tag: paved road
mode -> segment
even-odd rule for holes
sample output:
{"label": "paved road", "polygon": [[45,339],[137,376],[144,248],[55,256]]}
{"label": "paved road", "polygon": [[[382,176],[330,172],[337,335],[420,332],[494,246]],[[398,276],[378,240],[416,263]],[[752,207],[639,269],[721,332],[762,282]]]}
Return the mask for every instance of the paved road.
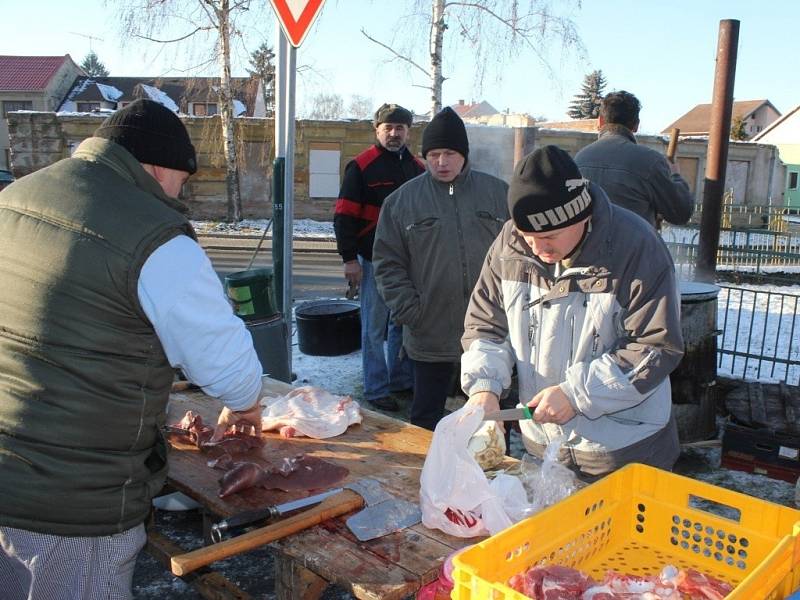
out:
{"label": "paved road", "polygon": [[[321,241],[296,241],[293,260],[293,296],[295,300],[304,300],[327,297],[343,297],[346,288],[343,275],[341,259],[335,251],[334,243]],[[209,237],[201,236],[200,241],[210,258],[215,269],[222,279],[228,273],[242,270],[246,268],[258,243],[258,238]],[[261,247],[251,268],[272,266],[271,242],[268,238]]]}

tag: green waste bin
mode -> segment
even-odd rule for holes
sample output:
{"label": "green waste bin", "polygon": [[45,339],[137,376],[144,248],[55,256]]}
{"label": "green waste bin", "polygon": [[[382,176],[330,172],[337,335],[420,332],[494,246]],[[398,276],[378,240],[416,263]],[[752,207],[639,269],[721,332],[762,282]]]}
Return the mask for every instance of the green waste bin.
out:
{"label": "green waste bin", "polygon": [[225,277],[225,289],[228,297],[233,304],[234,313],[246,321],[257,319],[263,319],[277,314],[274,286],[274,274],[272,268],[261,268],[231,273]]}

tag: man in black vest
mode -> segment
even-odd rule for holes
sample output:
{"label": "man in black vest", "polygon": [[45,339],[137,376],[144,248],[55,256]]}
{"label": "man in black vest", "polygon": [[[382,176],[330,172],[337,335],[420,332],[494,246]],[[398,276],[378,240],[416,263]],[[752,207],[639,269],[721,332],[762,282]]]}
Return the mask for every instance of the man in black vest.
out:
{"label": "man in black vest", "polygon": [[184,182],[196,171],[196,152],[180,119],[162,104],[140,99],[110,116],[70,157],[20,179],[0,193],[0,588],[3,599],[50,598],[130,598],[133,567],[146,538],[143,523],[167,476],[167,449],[162,430],[175,367],[225,405],[215,435],[219,436],[227,426],[243,419],[260,429],[260,395],[262,370],[244,323],[233,314],[216,275],[177,199]]}
{"label": "man in black vest", "polygon": [[[352,289],[360,287],[362,346],[362,364],[364,383],[364,398],[375,407],[396,412],[399,406],[390,393],[412,388],[411,366],[407,358],[402,359],[402,328],[390,322],[388,309],[377,291],[372,266],[372,254],[375,232],[381,207],[385,198],[404,183],[426,171],[424,164],[411,153],[406,146],[412,119],[411,112],[397,104],[384,104],[377,110],[374,120],[377,142],[348,163],[335,209],[334,222],[338,250],[343,259],[345,277]],[[386,352],[383,345],[386,338],[388,343]]]}

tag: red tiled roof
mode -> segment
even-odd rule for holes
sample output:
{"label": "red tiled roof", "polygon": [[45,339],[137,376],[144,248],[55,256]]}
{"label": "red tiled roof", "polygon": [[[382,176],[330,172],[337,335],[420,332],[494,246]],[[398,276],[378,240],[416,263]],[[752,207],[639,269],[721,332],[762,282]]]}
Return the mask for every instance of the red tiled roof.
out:
{"label": "red tiled roof", "polygon": [[[711,109],[712,105],[710,103],[697,105],[663,130],[662,133],[667,134],[675,127],[680,129],[681,135],[704,134],[708,134],[711,121]],[[752,113],[763,105],[767,104],[775,108],[766,98],[761,100],[734,101],[732,107],[732,118],[740,117],[745,119]]]}
{"label": "red tiled roof", "polygon": [[0,55],[0,91],[37,91],[42,90],[46,87],[48,82],[62,64],[68,59],[68,55],[64,56],[16,56]]}

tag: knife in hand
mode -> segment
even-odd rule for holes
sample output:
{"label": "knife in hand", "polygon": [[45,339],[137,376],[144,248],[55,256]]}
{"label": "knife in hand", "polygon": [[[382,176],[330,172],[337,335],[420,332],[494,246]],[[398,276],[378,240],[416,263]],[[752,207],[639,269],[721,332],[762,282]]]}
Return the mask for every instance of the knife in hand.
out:
{"label": "knife in hand", "polygon": [[485,413],[483,419],[485,421],[508,421],[531,420],[533,419],[533,410],[526,406],[511,409],[507,409]]}

